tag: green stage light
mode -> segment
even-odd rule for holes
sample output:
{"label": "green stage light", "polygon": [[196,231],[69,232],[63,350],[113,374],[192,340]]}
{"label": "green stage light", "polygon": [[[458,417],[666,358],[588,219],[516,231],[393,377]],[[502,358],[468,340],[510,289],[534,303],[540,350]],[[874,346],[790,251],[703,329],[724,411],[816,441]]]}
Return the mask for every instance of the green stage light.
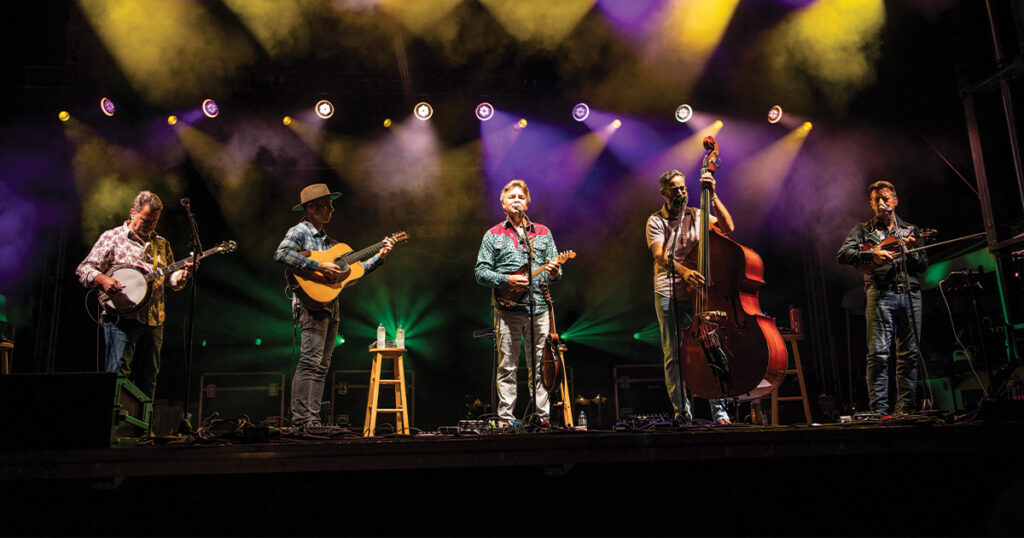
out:
{"label": "green stage light", "polygon": [[201,341],[201,347],[205,347],[207,346],[207,342],[205,339]]}
{"label": "green stage light", "polygon": [[341,345],[345,343],[345,338],[343,335],[339,334],[336,337],[335,341],[335,345]]}
{"label": "green stage light", "polygon": [[262,344],[262,339],[260,338],[256,338],[255,341],[255,345],[257,346],[261,346]]}

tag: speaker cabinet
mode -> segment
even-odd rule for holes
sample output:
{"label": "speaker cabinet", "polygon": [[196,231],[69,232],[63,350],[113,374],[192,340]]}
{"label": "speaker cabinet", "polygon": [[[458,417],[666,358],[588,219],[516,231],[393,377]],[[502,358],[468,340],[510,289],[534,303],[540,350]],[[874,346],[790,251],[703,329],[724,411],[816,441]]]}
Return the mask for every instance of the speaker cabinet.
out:
{"label": "speaker cabinet", "polygon": [[51,374],[16,374],[0,376],[0,424],[4,425],[6,433],[0,440],[0,446],[7,448],[92,448],[116,446],[134,446],[137,439],[148,436],[153,401],[125,377],[111,373],[55,373]]}

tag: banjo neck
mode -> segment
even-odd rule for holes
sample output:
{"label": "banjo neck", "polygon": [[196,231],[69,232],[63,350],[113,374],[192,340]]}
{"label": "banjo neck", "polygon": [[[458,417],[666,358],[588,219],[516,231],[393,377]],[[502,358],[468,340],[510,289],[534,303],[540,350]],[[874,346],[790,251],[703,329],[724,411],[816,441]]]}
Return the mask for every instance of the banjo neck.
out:
{"label": "banjo neck", "polygon": [[[146,274],[145,277],[146,282],[151,282],[156,279],[167,275],[183,268],[188,263],[192,261],[193,256],[188,256],[172,264],[165,266]],[[225,250],[224,245],[218,245],[203,252],[196,256],[196,260],[202,259],[208,256]]]}

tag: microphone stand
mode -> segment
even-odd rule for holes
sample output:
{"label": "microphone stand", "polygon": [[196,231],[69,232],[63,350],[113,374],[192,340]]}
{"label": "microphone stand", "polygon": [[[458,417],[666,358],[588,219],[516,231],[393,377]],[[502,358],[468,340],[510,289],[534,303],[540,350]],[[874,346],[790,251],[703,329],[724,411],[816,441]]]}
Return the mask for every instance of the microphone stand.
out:
{"label": "microphone stand", "polygon": [[[900,249],[900,259],[895,262],[894,266],[898,273],[899,278],[904,288],[904,296],[907,302],[909,327],[911,335],[915,344],[918,366],[925,375],[925,380],[929,379],[917,327],[917,306],[913,299],[913,291],[910,284],[909,275],[910,252],[903,237],[900,236],[900,224],[895,212],[890,210],[889,214],[895,227],[894,234]],[[928,392],[930,405],[934,406],[934,395],[931,387],[926,380],[924,384]],[[897,379],[897,401],[899,397],[899,379]],[[912,388],[916,400],[917,385]],[[915,412],[914,408],[903,412]],[[897,352],[897,371],[899,359]]]}
{"label": "microphone stand", "polygon": [[190,285],[191,289],[186,317],[186,324],[184,348],[184,363],[185,385],[182,419],[179,428],[179,433],[191,434],[195,431],[190,422],[189,404],[191,365],[193,350],[193,340],[195,309],[197,292],[198,256],[203,251],[199,235],[196,221],[190,207],[190,202],[189,198],[182,198],[181,203],[185,210],[191,227],[192,237],[190,244],[192,260],[192,272]]}
{"label": "microphone stand", "polygon": [[[672,351],[679,374],[677,386],[682,382],[681,349],[681,341],[678,321],[676,279],[674,264],[676,246],[674,241],[678,241],[678,235],[682,226],[683,218],[686,207],[681,198],[675,198],[679,205],[677,219],[678,223],[675,228],[670,230],[666,243],[668,266],[668,278],[670,285],[670,300],[668,316],[668,320],[672,325],[672,329],[675,339]],[[679,387],[682,399],[688,399],[687,390]],[[693,417],[691,408],[690,417],[682,417],[692,421]],[[686,406],[682,403],[684,411]],[[677,202],[672,202],[674,207]]]}
{"label": "microphone stand", "polygon": [[530,336],[528,358],[529,362],[528,374],[529,372],[529,383],[531,399],[530,404],[535,413],[539,411],[536,401],[536,389],[534,380],[536,364],[535,363],[536,346],[535,331],[535,304],[532,277],[534,257],[534,253],[533,244],[529,236],[530,219],[524,211],[519,210],[524,239],[527,245],[528,260],[527,263],[527,273],[528,283],[527,287],[530,329]]}

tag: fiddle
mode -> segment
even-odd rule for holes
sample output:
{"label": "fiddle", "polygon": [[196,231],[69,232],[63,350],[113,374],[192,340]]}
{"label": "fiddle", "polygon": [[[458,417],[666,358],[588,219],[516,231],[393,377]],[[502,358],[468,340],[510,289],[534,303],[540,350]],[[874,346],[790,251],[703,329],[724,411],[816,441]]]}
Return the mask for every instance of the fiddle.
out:
{"label": "fiddle", "polygon": [[[887,237],[879,242],[867,241],[860,248],[861,253],[878,250],[895,253],[891,259],[884,264],[898,263],[903,260],[904,255],[925,249],[928,246],[920,246],[903,251],[900,243],[909,243],[916,244],[918,240],[923,241],[930,239],[938,233],[937,229],[927,228],[920,229],[899,230],[893,235]],[[863,273],[868,273],[881,264],[872,261],[871,263],[858,265],[857,269]]]}

